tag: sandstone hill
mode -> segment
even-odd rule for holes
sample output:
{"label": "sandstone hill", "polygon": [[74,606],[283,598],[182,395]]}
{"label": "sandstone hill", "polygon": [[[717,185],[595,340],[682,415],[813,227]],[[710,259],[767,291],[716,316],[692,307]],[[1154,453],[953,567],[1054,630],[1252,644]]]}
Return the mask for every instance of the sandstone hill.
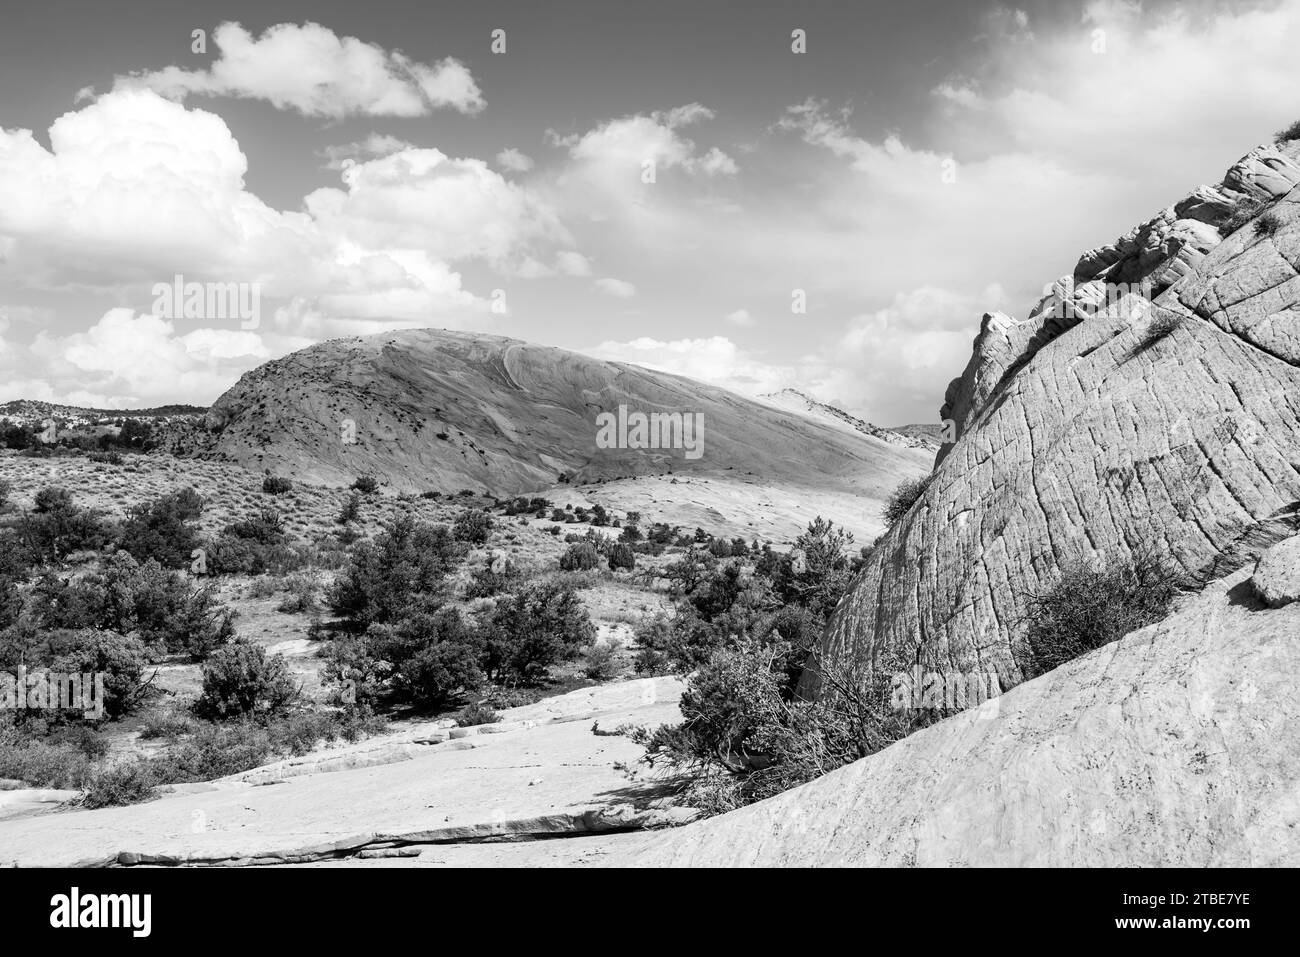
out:
{"label": "sandstone hill", "polygon": [[792,388],[786,388],[777,392],[761,395],[760,399],[776,407],[785,409],[880,439],[891,444],[909,447],[935,449],[939,444],[935,437],[940,430],[940,426],[910,425],[893,429],[880,427]]}
{"label": "sandstone hill", "polygon": [[[1171,617],[900,741],[876,754],[766,801],[653,838],[637,837],[611,849],[601,862],[629,866],[895,866],[1194,867],[1299,865],[1300,757],[1295,748],[1300,716],[1300,603],[1270,609],[1258,594],[1280,585],[1263,564],[1252,580],[1249,566],[1213,584]],[[1284,588],[1300,585],[1294,537]]]}
{"label": "sandstone hill", "polygon": [[874,661],[886,650],[954,670],[996,671],[1005,689],[1023,680],[1018,663],[1027,594],[1053,581],[1060,565],[1075,558],[1109,560],[1150,548],[1204,584],[1251,563],[1265,547],[1297,528],[1300,483],[1300,142],[1257,147],[1230,168],[1219,186],[1201,187],[1113,243],[1088,252],[1021,321],[997,313],[984,316],[968,368],[949,388],[941,417],[957,424],[957,442],[941,449],[931,485],[909,514],[885,537],[837,610],[823,642],[823,652]]}
{"label": "sandstone hill", "polygon": [[[849,511],[865,513],[902,479],[926,471],[926,451],[762,404],[686,378],[496,336],[434,330],[416,330],[328,341],[266,364],[242,377],[209,411],[208,428],[215,434],[209,456],[324,485],[348,485],[360,474],[372,474],[399,492],[464,490],[504,495],[540,492],[562,483],[573,485],[671,473],[685,482],[704,476],[773,488],[833,493]],[[703,419],[702,455],[689,459],[682,448],[599,448],[596,416],[622,407],[630,412],[699,414]]]}

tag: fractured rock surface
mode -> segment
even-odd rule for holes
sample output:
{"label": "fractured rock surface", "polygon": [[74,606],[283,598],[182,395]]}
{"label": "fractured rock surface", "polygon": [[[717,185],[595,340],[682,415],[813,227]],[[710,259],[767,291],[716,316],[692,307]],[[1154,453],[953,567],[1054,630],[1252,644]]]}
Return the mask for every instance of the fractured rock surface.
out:
{"label": "fractured rock surface", "polygon": [[[957,425],[958,441],[942,449],[932,484],[910,513],[884,538],[834,614],[821,651],[868,661],[918,658],[932,668],[997,672],[1004,689],[1023,679],[1017,660],[1025,625],[1026,595],[1051,583],[1060,565],[1071,560],[1114,560],[1148,548],[1170,559],[1196,581],[1211,581],[1255,561],[1264,548],[1296,531],[1300,501],[1300,262],[1300,142],[1259,148],[1232,167],[1219,187],[1203,188],[1113,244],[1090,252],[1020,324],[1000,315],[985,316],[968,370],[950,387],[943,414]],[[1254,217],[1233,230],[1227,216],[1248,201]],[[1116,283],[1146,283],[1152,302]],[[802,690],[815,693],[814,677],[807,674]],[[1273,229],[1255,227],[1267,215]]]}
{"label": "fractured rock surface", "polygon": [[1300,866],[1300,749],[1300,603],[1272,611],[1254,598],[1244,569],[1213,584],[1170,618],[1022,684],[976,709],[961,712],[852,765],[758,804],[660,835],[628,838],[599,862],[620,866]]}

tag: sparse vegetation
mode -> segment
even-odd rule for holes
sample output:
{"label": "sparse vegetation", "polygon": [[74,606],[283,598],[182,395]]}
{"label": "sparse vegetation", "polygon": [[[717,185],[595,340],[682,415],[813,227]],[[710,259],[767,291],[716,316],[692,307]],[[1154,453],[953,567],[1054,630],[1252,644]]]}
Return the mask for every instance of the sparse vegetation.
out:
{"label": "sparse vegetation", "polygon": [[1185,586],[1184,578],[1169,562],[1145,555],[1099,567],[1077,561],[1063,566],[1056,581],[1041,590],[1026,594],[1026,611],[1022,622],[1028,629],[1017,661],[1026,678],[1038,676],[1090,651],[1110,643],[1166,617],[1176,597]]}
{"label": "sparse vegetation", "polygon": [[264,478],[262,485],[262,491],[267,494],[274,495],[281,495],[287,493],[292,490],[292,482],[287,478],[269,475]]}
{"label": "sparse vegetation", "polygon": [[1275,142],[1280,144],[1298,140],[1300,140],[1300,121],[1299,119],[1286,128],[1278,132],[1275,136]]}
{"label": "sparse vegetation", "polygon": [[921,478],[904,480],[889,494],[882,514],[887,526],[891,528],[898,524],[908,513],[929,487],[935,477],[931,474]]}
{"label": "sparse vegetation", "polygon": [[1258,218],[1254,225],[1254,235],[1257,237],[1270,237],[1276,234],[1283,224],[1279,215],[1275,211],[1271,211]]}

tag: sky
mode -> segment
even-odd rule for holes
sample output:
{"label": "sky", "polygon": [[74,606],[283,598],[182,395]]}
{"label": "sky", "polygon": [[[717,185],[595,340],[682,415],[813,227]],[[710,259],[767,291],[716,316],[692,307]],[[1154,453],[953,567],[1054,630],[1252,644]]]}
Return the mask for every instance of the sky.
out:
{"label": "sky", "polygon": [[[23,398],[114,408],[212,402],[246,370],[325,338],[428,326],[495,333],[693,376],[751,395],[794,387],[883,425],[935,421],[947,382],[964,368],[983,311],[1021,314],[1088,249],[1116,239],[1300,117],[1300,3],[944,2],[444,2],[69,3],[49,0],[5,13],[0,38],[0,401]],[[160,293],[177,280],[256,296],[256,316],[210,298],[188,311]]]}

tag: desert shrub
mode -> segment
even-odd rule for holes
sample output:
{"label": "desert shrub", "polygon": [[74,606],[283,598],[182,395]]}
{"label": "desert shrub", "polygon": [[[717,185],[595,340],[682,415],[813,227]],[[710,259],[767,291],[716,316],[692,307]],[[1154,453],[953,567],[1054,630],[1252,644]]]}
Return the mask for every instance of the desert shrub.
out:
{"label": "desert shrub", "polygon": [[681,701],[682,723],[634,731],[633,738],[646,746],[648,764],[666,764],[688,780],[682,800],[708,813],[720,813],[773,796],[871,754],[930,721],[924,712],[894,708],[892,701],[892,672],[881,668],[871,674],[842,667],[819,669],[827,693],[814,702],[798,699],[788,662],[799,655],[786,643],[745,641],[734,647],[719,649],[691,680]]}
{"label": "desert shrub", "polygon": [[264,478],[262,485],[262,491],[267,494],[274,495],[279,495],[287,493],[292,490],[293,485],[291,480],[287,478],[268,474]]}
{"label": "desert shrub", "polygon": [[848,549],[853,543],[853,535],[818,516],[796,540],[790,554],[772,565],[772,575],[778,597],[783,604],[802,606],[817,615],[828,616],[848,587],[851,571]]}
{"label": "desert shrub", "polygon": [[588,542],[581,541],[571,544],[561,556],[559,562],[560,569],[564,571],[572,571],[593,569],[599,564],[600,556],[595,546]]}
{"label": "desert shrub", "polygon": [[93,809],[111,806],[121,806],[141,803],[155,797],[154,788],[160,783],[153,763],[146,760],[133,759],[93,770],[87,777],[85,784],[86,790],[81,802],[83,807]]}
{"label": "desert shrub", "polygon": [[1280,144],[1296,140],[1300,140],[1300,121],[1299,119],[1286,128],[1278,132],[1275,137],[1275,142]]}
{"label": "desert shrub", "polygon": [[194,522],[202,513],[203,501],[191,487],[180,491],[164,495],[149,503],[133,507],[129,512],[118,539],[119,547],[129,552],[139,560],[154,559],[166,568],[180,568],[188,566],[193,552],[200,544],[198,529]]}
{"label": "desert shrub", "polygon": [[929,487],[934,478],[933,474],[917,479],[905,479],[888,495],[883,511],[883,517],[887,526],[892,527],[904,518]]}
{"label": "desert shrub", "polygon": [[301,556],[288,546],[282,518],[277,510],[269,508],[260,511],[257,515],[227,525],[219,536],[207,546],[207,570],[214,574],[240,574],[259,575],[269,572],[283,573],[301,564]]}
{"label": "desert shrub", "polygon": [[617,641],[612,639],[604,643],[596,643],[587,648],[583,654],[582,672],[587,678],[598,681],[609,681],[618,676],[617,653],[621,646]]}
{"label": "desert shrub", "polygon": [[39,440],[34,432],[25,426],[17,423],[5,423],[0,425],[0,443],[6,448],[16,450],[24,450],[38,444]]}
{"label": "desert shrub", "polygon": [[145,678],[149,657],[145,643],[133,635],[122,635],[107,631],[88,631],[53,633],[50,638],[51,658],[49,665],[51,671],[67,674],[103,674],[103,712],[109,720],[115,720],[136,710],[150,695],[152,676]]}
{"label": "desert shrub", "polygon": [[97,451],[90,454],[90,460],[95,463],[115,466],[119,466],[123,464],[124,460],[120,453],[109,451]]}
{"label": "desert shrub", "polygon": [[366,474],[357,477],[354,482],[351,488],[363,494],[370,494],[375,492],[378,488],[378,481],[374,476]]}
{"label": "desert shrub", "polygon": [[1225,237],[1235,232],[1256,216],[1263,209],[1266,204],[1265,200],[1258,198],[1248,198],[1235,205],[1218,227],[1220,233]]}
{"label": "desert shrub", "polygon": [[345,502],[336,518],[337,524],[345,525],[351,522],[357,521],[360,517],[360,505],[361,499],[359,493],[353,492]]}
{"label": "desert shrub", "polygon": [[194,732],[196,727],[195,719],[189,713],[173,708],[152,710],[141,717],[140,738],[144,740],[175,739]]}
{"label": "desert shrub", "polygon": [[1281,218],[1274,212],[1268,212],[1255,221],[1253,229],[1255,237],[1272,237],[1283,225]]}
{"label": "desert shrub", "polygon": [[337,577],[328,594],[329,604],[335,613],[346,617],[354,630],[363,630],[372,623],[382,623],[409,612],[417,600],[432,601],[441,590],[447,575],[464,556],[466,547],[454,539],[446,527],[418,523],[408,515],[401,515],[374,542],[360,541],[353,546],[347,568]]}
{"label": "desert shrub", "polygon": [[481,649],[478,637],[454,608],[444,608],[432,613],[419,612],[406,617],[396,625],[373,625],[366,635],[371,657],[381,663],[375,670],[379,679],[389,681],[391,690],[397,699],[432,708],[444,706],[468,691],[476,690],[483,683],[483,674],[479,664]]}
{"label": "desert shrub", "polygon": [[27,550],[33,560],[59,560],[71,552],[102,549],[111,538],[112,530],[99,513],[76,506],[70,492],[60,486],[41,488],[35,495],[33,513],[25,517],[21,527]]}
{"label": "desert shrub", "polygon": [[1064,564],[1056,581],[1044,589],[1026,594],[1022,624],[1026,625],[1024,644],[1016,659],[1027,679],[1051,670],[1079,656],[1165,618],[1185,584],[1183,577],[1168,561],[1140,555],[1132,559],[1120,560],[1099,568],[1082,562]]}
{"label": "desert shrub", "polygon": [[201,716],[219,719],[282,712],[294,702],[299,693],[282,655],[268,656],[261,646],[244,641],[236,641],[213,652],[203,666],[203,691],[195,706],[195,712]]}
{"label": "desert shrub", "polygon": [[342,736],[343,728],[339,718],[332,714],[314,711],[301,710],[289,713],[270,721],[266,725],[270,749],[276,753],[286,753],[297,756],[309,753],[321,742],[332,742]]}
{"label": "desert shrub", "polygon": [[0,778],[22,781],[34,787],[66,789],[80,788],[91,772],[92,760],[80,747],[65,741],[53,741],[24,734],[12,725],[0,723]]}
{"label": "desert shrub", "polygon": [[612,572],[621,569],[632,570],[635,566],[635,552],[630,545],[621,542],[615,544],[609,549],[608,566]]}
{"label": "desert shrub", "polygon": [[285,597],[276,608],[283,613],[298,614],[312,611],[316,608],[322,587],[319,577],[314,572],[298,572],[286,576],[279,583],[285,593]]}
{"label": "desert shrub", "polygon": [[464,707],[455,715],[458,727],[467,727],[500,722],[502,718],[492,706],[484,702],[473,702]]}
{"label": "desert shrub", "polygon": [[13,488],[12,483],[8,480],[0,478],[0,511],[4,510],[9,505],[9,497]]}
{"label": "desert shrub", "polygon": [[552,665],[577,658],[580,649],[594,641],[595,629],[576,591],[567,586],[556,588],[536,581],[517,593],[502,597],[483,625],[484,671],[493,680],[510,677],[533,682],[543,677]]}
{"label": "desert shrub", "polygon": [[217,602],[215,589],[211,586],[194,587],[179,573],[162,568],[155,559],[140,563],[127,553],[118,553],[111,558],[102,577],[89,580],[91,587],[102,589],[104,602],[102,619],[103,626],[122,633],[137,633],[150,647],[174,653],[182,652],[200,658],[234,639],[234,613]]}
{"label": "desert shrub", "polygon": [[272,753],[270,735],[263,725],[247,719],[223,723],[203,722],[191,737],[170,748],[152,763],[159,783],[188,783],[211,780],[249,770],[266,762]]}
{"label": "desert shrub", "polygon": [[489,540],[494,523],[490,515],[485,511],[478,509],[466,509],[459,514],[452,527],[452,534],[457,541],[466,542],[473,545],[483,545]]}
{"label": "desert shrub", "polygon": [[511,561],[507,559],[502,561],[494,560],[474,571],[465,586],[463,593],[465,599],[491,597],[517,588],[523,579],[523,575],[517,566]]}

